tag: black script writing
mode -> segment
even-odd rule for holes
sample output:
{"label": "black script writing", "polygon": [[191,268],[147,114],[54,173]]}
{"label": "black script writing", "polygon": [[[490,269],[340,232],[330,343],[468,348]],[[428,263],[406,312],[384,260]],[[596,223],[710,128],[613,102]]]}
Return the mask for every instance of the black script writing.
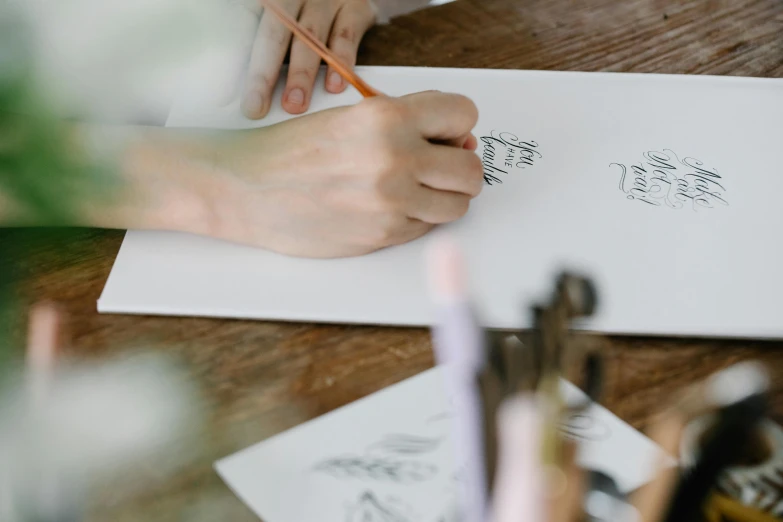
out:
{"label": "black script writing", "polygon": [[346,522],[409,522],[413,520],[410,513],[411,508],[398,499],[391,498],[382,500],[371,491],[363,491],[357,502],[348,505],[345,516]]}
{"label": "black script writing", "polygon": [[502,183],[501,175],[507,175],[514,170],[527,168],[534,165],[535,160],[543,157],[538,149],[539,145],[534,141],[523,141],[515,135],[509,132],[498,132],[493,130],[490,135],[481,137],[482,147],[482,161],[484,169],[484,179],[487,184]]}
{"label": "black script writing", "polygon": [[631,164],[611,163],[610,167],[616,168],[619,174],[618,189],[625,194],[627,199],[641,202],[649,205],[674,209],[690,208],[695,211],[701,209],[728,206],[725,183],[717,170],[708,168],[699,160],[689,157],[681,158],[669,148],[661,151],[649,151],[644,153],[641,161]]}

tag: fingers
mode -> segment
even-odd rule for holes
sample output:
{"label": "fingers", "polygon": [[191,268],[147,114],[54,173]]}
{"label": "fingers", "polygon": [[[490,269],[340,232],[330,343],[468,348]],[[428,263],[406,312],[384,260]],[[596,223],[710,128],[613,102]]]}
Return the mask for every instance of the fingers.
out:
{"label": "fingers", "polygon": [[426,165],[422,165],[418,173],[418,180],[424,185],[433,189],[458,193],[473,197],[478,196],[483,188],[484,184],[482,161],[474,152],[443,145],[430,145],[430,150],[427,154]]}
{"label": "fingers", "polygon": [[424,138],[443,141],[454,140],[462,140],[461,143],[465,143],[468,136],[478,121],[478,110],[475,104],[468,98],[462,95],[446,93],[435,91],[427,91],[404,96],[400,98],[408,108],[410,116]]}
{"label": "fingers", "polygon": [[[328,46],[337,57],[347,66],[353,67],[356,62],[359,44],[366,31],[375,23],[376,15],[368,0],[349,0],[341,7],[336,16],[331,32]],[[339,74],[330,66],[327,71],[325,87],[329,92],[336,93],[342,92],[346,87],[346,83]]]}
{"label": "fingers", "polygon": [[[271,100],[289,44],[291,45],[291,55],[286,87],[282,101],[283,109],[292,114],[301,114],[308,109],[321,60],[319,56],[308,48],[301,40],[292,37],[290,32],[272,13],[264,12],[253,45],[242,104],[244,115],[252,119],[262,118],[268,113]],[[375,21],[375,13],[368,0],[348,0],[334,13],[334,2],[305,2],[301,0],[288,0],[280,4],[322,43],[329,37],[329,48],[350,68],[355,64],[360,40]],[[326,89],[331,92],[342,92],[346,86],[340,75],[329,66],[326,77]]]}
{"label": "fingers", "polygon": [[476,137],[471,133],[465,139],[464,143],[462,144],[462,148],[472,151],[476,150],[478,145]]}
{"label": "fingers", "polygon": [[415,190],[411,190],[405,208],[408,217],[434,225],[452,222],[464,216],[468,211],[471,198],[465,194],[435,190],[422,185]]}
{"label": "fingers", "polygon": [[[253,46],[242,104],[243,113],[250,119],[258,119],[264,117],[268,112],[272,95],[292,36],[289,30],[277,19],[273,13],[265,10],[262,15]],[[301,6],[299,0],[292,0],[282,1],[278,0],[280,7],[297,17]]]}
{"label": "fingers", "polygon": [[[291,47],[291,54],[286,89],[283,96],[282,105],[285,110],[292,114],[299,114],[305,112],[309,104],[321,61],[320,57],[298,38],[294,38]],[[304,7],[299,21],[305,29],[309,31],[321,42],[326,41],[334,14],[331,2],[308,2]]]}

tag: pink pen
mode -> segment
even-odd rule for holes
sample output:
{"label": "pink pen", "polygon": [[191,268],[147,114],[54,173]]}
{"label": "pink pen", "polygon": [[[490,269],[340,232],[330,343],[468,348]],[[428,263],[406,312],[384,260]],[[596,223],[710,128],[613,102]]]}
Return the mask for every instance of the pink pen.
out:
{"label": "pink pen", "polygon": [[534,395],[521,394],[512,397],[500,405],[498,412],[498,432],[499,436],[498,467],[493,490],[490,521],[495,522],[543,522],[546,518],[544,488],[545,476],[541,462],[541,445],[542,421]]}
{"label": "pink pen", "polygon": [[464,464],[464,472],[461,480],[464,487],[460,508],[465,522],[485,522],[487,515],[488,482],[485,473],[482,402],[477,385],[478,375],[483,366],[485,357],[485,342],[484,333],[475,316],[468,298],[462,257],[455,243],[445,236],[434,241],[428,254],[429,267],[428,276],[435,305],[435,321],[433,327],[433,343],[436,362],[443,367],[446,390],[453,404],[454,437],[458,461]]}

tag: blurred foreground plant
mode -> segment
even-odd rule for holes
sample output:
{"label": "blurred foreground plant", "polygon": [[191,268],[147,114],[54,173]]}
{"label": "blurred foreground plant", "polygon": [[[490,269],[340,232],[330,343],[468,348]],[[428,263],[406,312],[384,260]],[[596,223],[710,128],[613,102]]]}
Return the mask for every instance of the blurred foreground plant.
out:
{"label": "blurred foreground plant", "polygon": [[[35,60],[30,32],[22,13],[9,1],[0,5],[0,203],[3,213],[13,215],[11,224],[68,226],[76,222],[79,202],[85,198],[87,190],[96,190],[111,179],[107,169],[78,161],[68,147],[67,122],[60,118],[41,88],[34,73]],[[18,258],[20,243],[6,239],[0,243],[0,365],[4,370],[10,367],[10,340],[9,324],[11,308],[11,286],[14,280],[14,267],[10,260]]]}
{"label": "blurred foreground plant", "polygon": [[[80,225],[80,210],[89,203],[107,206],[122,187],[115,168],[117,140],[122,141],[122,133],[90,132],[91,126],[83,126],[77,140],[72,118],[119,124],[115,129],[122,131],[122,124],[144,118],[146,110],[160,110],[190,84],[208,90],[210,81],[219,83],[219,65],[231,51],[229,26],[220,22],[225,0],[139,0],[132,2],[117,0],[0,0],[0,216],[6,215],[6,225],[61,227]],[[22,246],[6,239],[0,241],[0,369],[8,367],[9,315],[14,275],[10,260],[23,258]]]}
{"label": "blurred foreground plant", "polygon": [[[99,134],[87,136],[88,143],[74,146],[73,122],[65,116],[124,122],[135,107],[163,99],[177,90],[177,84],[194,78],[185,74],[219,56],[221,32],[212,30],[209,23],[220,1],[142,0],[135,2],[88,0],[0,0],[0,214],[4,219],[0,226],[68,227],[82,224],[81,210],[90,201],[104,203],[121,188],[112,156],[112,145]],[[78,495],[90,482],[137,465],[160,465],[161,451],[198,433],[197,396],[184,375],[162,357],[120,358],[97,364],[58,361],[46,400],[31,408],[21,368],[23,348],[15,346],[10,326],[13,308],[14,261],[23,258],[24,245],[0,231],[0,519],[4,521],[29,520],[30,514],[20,515],[19,509],[35,506],[45,511],[65,499],[58,494]],[[145,459],[154,453],[159,459],[151,462]],[[85,155],[84,144],[92,148]]]}
{"label": "blurred foreground plant", "polygon": [[57,355],[63,342],[62,325],[65,318],[55,306],[43,304],[34,306],[30,315],[26,354],[27,367],[0,385],[0,519],[4,522],[56,522],[85,519],[89,510],[91,491],[95,486],[116,483],[113,489],[115,499],[131,492],[129,476],[139,469],[155,467],[157,479],[165,477],[190,460],[200,449],[201,407],[197,391],[189,379],[165,356],[150,353],[118,354],[109,359],[91,363],[63,361]]}

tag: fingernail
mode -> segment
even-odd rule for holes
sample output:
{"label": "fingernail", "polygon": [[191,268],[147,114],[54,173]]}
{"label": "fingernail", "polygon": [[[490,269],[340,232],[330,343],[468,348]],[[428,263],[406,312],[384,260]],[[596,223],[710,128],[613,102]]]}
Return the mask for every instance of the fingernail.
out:
{"label": "fingernail", "polygon": [[244,102],[244,108],[246,114],[255,116],[260,114],[263,108],[263,99],[262,95],[258,92],[250,91],[246,96]]}
{"label": "fingernail", "polygon": [[328,84],[329,88],[334,89],[338,89],[342,87],[342,83],[343,81],[341,76],[336,72],[331,72],[328,80]]}
{"label": "fingernail", "polygon": [[298,88],[293,88],[288,94],[287,98],[289,103],[296,105],[303,105],[304,101],[304,93],[302,89]]}

